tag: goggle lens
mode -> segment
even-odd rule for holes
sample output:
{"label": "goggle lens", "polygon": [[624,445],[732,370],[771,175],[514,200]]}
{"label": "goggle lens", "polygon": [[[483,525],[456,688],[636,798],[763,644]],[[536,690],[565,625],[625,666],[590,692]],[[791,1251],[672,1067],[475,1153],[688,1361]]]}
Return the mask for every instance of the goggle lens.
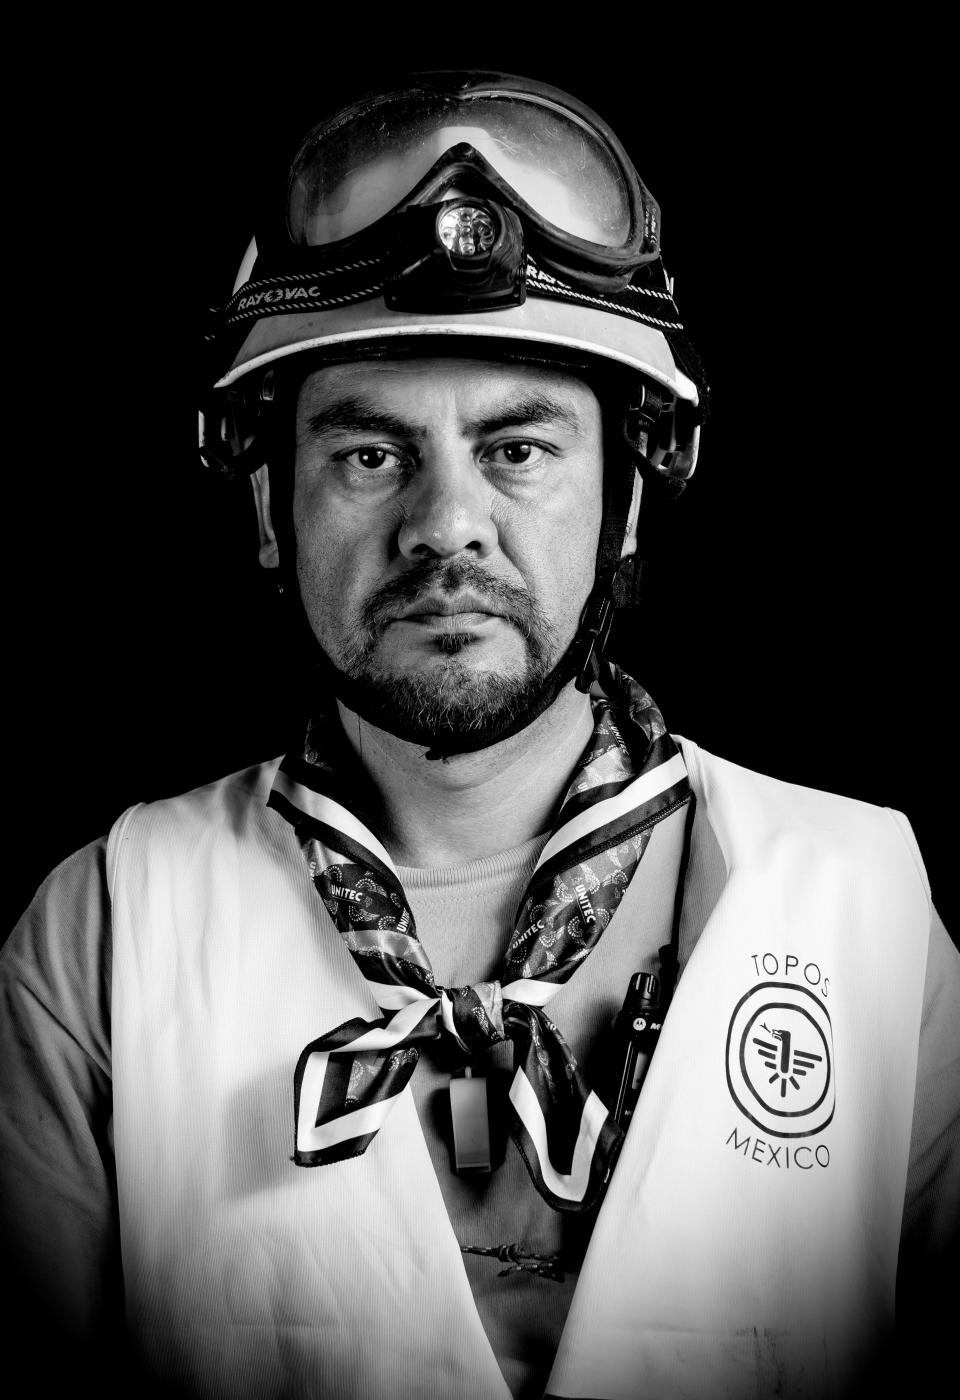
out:
{"label": "goggle lens", "polygon": [[604,248],[623,248],[634,227],[630,188],[618,157],[603,138],[576,114],[543,97],[506,90],[479,90],[463,94],[424,93],[394,95],[340,114],[336,122],[313,133],[303,147],[291,175],[288,221],[291,239],[302,247],[332,244],[368,228],[401,202],[450,148],[464,142],[475,148],[536,215],[564,233]]}

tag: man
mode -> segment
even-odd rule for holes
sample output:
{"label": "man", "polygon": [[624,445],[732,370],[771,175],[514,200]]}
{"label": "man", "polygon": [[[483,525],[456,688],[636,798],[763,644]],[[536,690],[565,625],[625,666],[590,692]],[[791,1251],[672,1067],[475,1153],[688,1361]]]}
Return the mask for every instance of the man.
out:
{"label": "man", "polygon": [[124,815],[105,840],[65,864],[44,887],[5,955],[6,1028],[17,1048],[4,1128],[21,1261],[34,1293],[76,1337],[96,1337],[120,1309],[147,1374],[191,1394],[388,1396],[845,1394],[873,1375],[891,1323],[897,1268],[913,1287],[945,1241],[957,1194],[947,1079],[956,1063],[957,960],[934,918],[912,833],[898,815],[758,777],[670,737],[651,698],[604,655],[613,603],[630,600],[638,529],[695,468],[706,387],[659,256],[659,210],[604,123],[565,94],[511,78],[446,74],[359,102],[314,129],[293,161],[286,207],[252,248],[215,330],[202,451],[208,464],[253,475],[263,566],[275,572],[314,676],[308,731],[284,759]]}

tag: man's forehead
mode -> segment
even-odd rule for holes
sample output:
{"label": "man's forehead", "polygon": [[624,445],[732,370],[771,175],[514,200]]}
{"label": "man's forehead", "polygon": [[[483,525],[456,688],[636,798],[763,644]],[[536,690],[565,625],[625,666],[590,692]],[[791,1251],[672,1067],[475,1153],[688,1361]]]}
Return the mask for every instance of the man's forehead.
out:
{"label": "man's forehead", "polygon": [[472,357],[406,356],[394,359],[380,358],[324,365],[311,371],[302,382],[299,395],[300,416],[313,414],[329,404],[347,397],[352,401],[391,406],[425,407],[430,401],[451,400],[469,416],[479,408],[498,404],[536,411],[539,420],[553,412],[573,425],[586,425],[600,408],[594,391],[580,375],[562,365],[528,365],[511,361]]}

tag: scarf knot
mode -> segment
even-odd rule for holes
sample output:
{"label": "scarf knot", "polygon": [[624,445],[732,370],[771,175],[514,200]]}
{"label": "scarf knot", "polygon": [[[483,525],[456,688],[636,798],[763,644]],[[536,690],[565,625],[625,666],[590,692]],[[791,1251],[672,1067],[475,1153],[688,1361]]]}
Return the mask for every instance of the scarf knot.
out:
{"label": "scarf knot", "polygon": [[469,1056],[474,1058],[507,1039],[503,1016],[503,985],[497,980],[481,982],[471,986],[446,989],[438,988],[442,999],[441,1012],[443,1029],[450,1033]]}

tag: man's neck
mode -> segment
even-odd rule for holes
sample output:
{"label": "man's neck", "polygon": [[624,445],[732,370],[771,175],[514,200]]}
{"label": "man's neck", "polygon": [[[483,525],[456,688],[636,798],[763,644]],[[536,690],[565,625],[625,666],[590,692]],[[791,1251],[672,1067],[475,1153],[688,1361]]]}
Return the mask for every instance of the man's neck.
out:
{"label": "man's neck", "polygon": [[397,864],[412,866],[454,866],[514,847],[550,830],[575,765],[591,737],[594,725],[589,698],[570,684],[546,712],[515,736],[477,752],[428,761],[422,746],[413,745],[369,724],[344,706],[339,705],[344,731],[376,792],[380,807],[379,833]]}

